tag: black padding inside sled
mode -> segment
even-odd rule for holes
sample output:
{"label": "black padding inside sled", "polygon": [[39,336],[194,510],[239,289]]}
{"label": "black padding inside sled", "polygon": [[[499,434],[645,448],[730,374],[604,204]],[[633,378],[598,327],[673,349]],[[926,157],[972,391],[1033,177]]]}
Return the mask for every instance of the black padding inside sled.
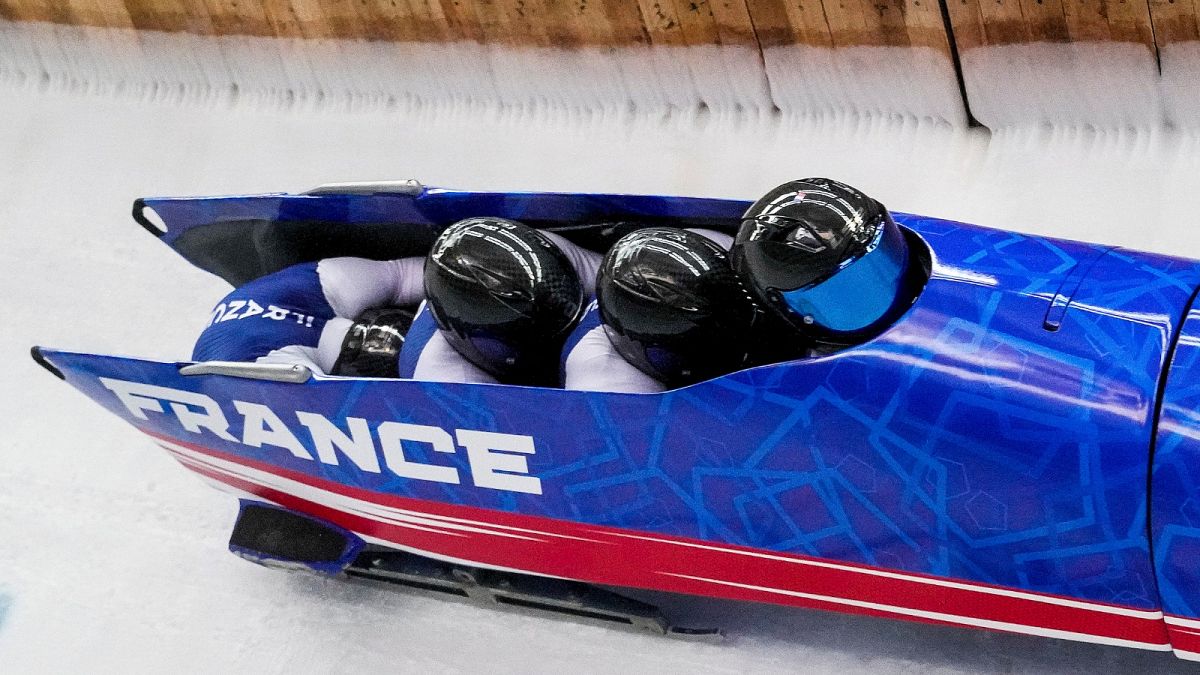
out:
{"label": "black padding inside sled", "polygon": [[717,221],[712,219],[684,219],[660,219],[626,220],[613,222],[574,224],[555,223],[543,228],[561,235],[575,244],[587,249],[600,252],[605,252],[622,237],[631,232],[649,227],[705,228],[727,233],[731,236],[735,236],[739,222],[730,220]]}
{"label": "black padding inside sled", "polygon": [[335,562],[341,558],[347,547],[346,538],[341,532],[331,529],[312,519],[283,509],[248,504],[241,511],[230,538],[230,546],[252,551],[268,557],[290,561],[313,563]]}
{"label": "black padding inside sled", "polygon": [[[182,233],[170,244],[190,263],[223,279],[235,286],[299,263],[341,256],[350,256],[381,260],[425,255],[440,232],[449,224],[392,223],[356,224],[322,221],[237,220],[218,222],[193,227]],[[571,223],[556,221],[522,220],[527,225],[559,233],[576,244],[603,253],[622,236],[638,229],[654,226],[701,227],[734,234],[739,222],[706,218],[644,218],[613,222]]]}
{"label": "black padding inside sled", "polygon": [[374,224],[352,224],[315,221],[287,221],[249,220],[220,222],[194,227],[183,233],[172,243],[173,247],[191,263],[224,279],[235,286],[299,263],[341,256],[352,256],[381,260],[425,255],[443,226],[388,223]]}

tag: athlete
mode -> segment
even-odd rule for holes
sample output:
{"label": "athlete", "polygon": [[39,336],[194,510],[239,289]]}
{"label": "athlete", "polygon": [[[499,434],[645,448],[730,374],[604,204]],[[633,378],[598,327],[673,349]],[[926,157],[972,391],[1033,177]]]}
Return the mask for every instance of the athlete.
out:
{"label": "athlete", "polygon": [[563,366],[564,388],[597,391],[647,393],[680,387],[745,367],[751,363],[759,310],[729,265],[726,251],[733,238],[711,230],[652,227],[635,231],[620,239],[604,257],[597,279],[597,298],[567,344]]}
{"label": "athlete", "polygon": [[753,204],[745,214],[731,251],[734,269],[759,302],[790,328],[793,338],[818,344],[817,351],[830,351],[869,339],[890,325],[914,300],[924,279],[911,259],[905,236],[883,205],[849,185],[825,178],[809,178],[784,183]]}
{"label": "athlete", "polygon": [[448,227],[435,242],[424,267],[424,286],[427,303],[413,324],[411,339],[401,356],[400,375],[423,380],[478,382],[548,386],[558,386],[558,359],[565,339],[577,323],[594,291],[594,279],[601,255],[576,246],[561,236],[509,220],[491,217],[466,219]]}
{"label": "athlete", "polygon": [[345,257],[298,264],[249,282],[231,292],[213,309],[209,322],[193,348],[193,361],[246,361],[299,364],[321,373],[381,377],[397,377],[397,356],[413,318],[413,311],[422,298],[422,256],[385,261]]}

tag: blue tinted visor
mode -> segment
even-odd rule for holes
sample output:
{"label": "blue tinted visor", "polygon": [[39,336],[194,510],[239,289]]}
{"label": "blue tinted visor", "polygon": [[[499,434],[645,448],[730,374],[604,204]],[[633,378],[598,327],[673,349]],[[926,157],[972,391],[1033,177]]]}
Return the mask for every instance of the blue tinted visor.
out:
{"label": "blue tinted visor", "polygon": [[909,255],[904,235],[896,225],[889,221],[880,231],[878,237],[866,253],[848,262],[832,275],[815,284],[781,293],[782,298],[801,319],[806,326],[835,336],[853,334],[877,328],[879,323],[889,316],[905,294]]}

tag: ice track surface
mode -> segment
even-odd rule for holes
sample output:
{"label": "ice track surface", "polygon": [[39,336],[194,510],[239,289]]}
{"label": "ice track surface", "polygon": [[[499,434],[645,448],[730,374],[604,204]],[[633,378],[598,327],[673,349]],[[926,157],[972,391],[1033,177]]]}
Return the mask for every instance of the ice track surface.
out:
{"label": "ice track surface", "polygon": [[[461,187],[636,191],[751,197],[786,178],[825,173],[857,183],[892,207],[1010,227],[1200,255],[1200,239],[1183,215],[1196,212],[1194,142],[1177,136],[1101,137],[1043,132],[999,149],[997,137],[912,126],[799,129],[611,129],[570,123],[533,125],[499,117],[453,122],[401,119],[394,113],[265,112],[235,107],[184,108],[24,90],[0,90],[0,373],[0,672],[687,672],[1164,672],[1188,667],[1167,654],[756,605],[667,598],[668,607],[688,624],[719,624],[731,633],[724,645],[693,644],[546,619],[483,610],[405,593],[269,571],[237,559],[224,550],[237,501],[201,483],[139,434],[40,369],[27,356],[31,344],[170,359],[184,357],[225,283],[192,268],[129,221],[129,202],[140,195],[302,190],[319,182],[416,176],[428,183]],[[1153,217],[1133,224],[1139,194],[1147,197]],[[869,163],[846,155],[848,147],[871,147]],[[1101,158],[1100,163],[1073,160],[1071,152]]]}

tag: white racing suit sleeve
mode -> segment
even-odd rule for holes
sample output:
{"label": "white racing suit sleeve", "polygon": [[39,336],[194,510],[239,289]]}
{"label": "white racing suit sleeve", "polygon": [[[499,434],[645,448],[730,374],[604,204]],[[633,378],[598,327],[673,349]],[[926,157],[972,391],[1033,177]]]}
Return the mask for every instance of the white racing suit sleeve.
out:
{"label": "white racing suit sleeve", "polygon": [[331,372],[340,355],[342,343],[353,324],[351,320],[341,317],[335,317],[327,322],[323,328],[317,346],[289,345],[272,351],[266,355],[256,359],[256,363],[279,363],[304,366],[316,372],[327,374]]}
{"label": "white racing suit sleeve", "polygon": [[569,260],[580,280],[586,298],[594,297],[595,293],[596,276],[603,256],[593,251],[580,247],[557,234],[543,230],[541,232],[561,249]]}
{"label": "white racing suit sleeve", "polygon": [[413,376],[414,380],[441,382],[470,383],[497,383],[496,379],[469,361],[453,348],[440,331],[435,331],[420,353]]}
{"label": "white racing suit sleeve", "polygon": [[316,268],[322,294],[336,315],[323,326],[317,346],[289,345],[278,348],[255,360],[261,363],[280,363],[301,365],[324,374],[330,374],[340,355],[342,344],[355,319],[368,309],[389,306],[403,307],[417,304],[423,298],[423,273],[424,257],[412,257],[382,261],[351,257],[321,259]]}
{"label": "white racing suit sleeve", "polygon": [[324,374],[329,372],[317,364],[316,348],[302,345],[290,345],[281,348],[275,349],[265,355],[255,359],[255,363],[298,365],[307,368],[311,371]]}
{"label": "white racing suit sleeve", "polygon": [[357,318],[366,309],[389,306],[400,307],[415,305],[423,298],[423,275],[424,257],[412,257],[382,261],[348,257],[322,259],[317,266],[322,292],[337,316],[352,319]]}
{"label": "white racing suit sleeve", "polygon": [[651,393],[665,391],[664,385],[635,367],[618,354],[607,337],[603,326],[596,326],[586,333],[568,354],[564,369],[564,388],[574,390],[635,393]]}
{"label": "white racing suit sleeve", "polygon": [[712,230],[703,228],[685,228],[689,231],[705,237],[712,241],[726,251],[731,249],[734,240],[733,236]]}

